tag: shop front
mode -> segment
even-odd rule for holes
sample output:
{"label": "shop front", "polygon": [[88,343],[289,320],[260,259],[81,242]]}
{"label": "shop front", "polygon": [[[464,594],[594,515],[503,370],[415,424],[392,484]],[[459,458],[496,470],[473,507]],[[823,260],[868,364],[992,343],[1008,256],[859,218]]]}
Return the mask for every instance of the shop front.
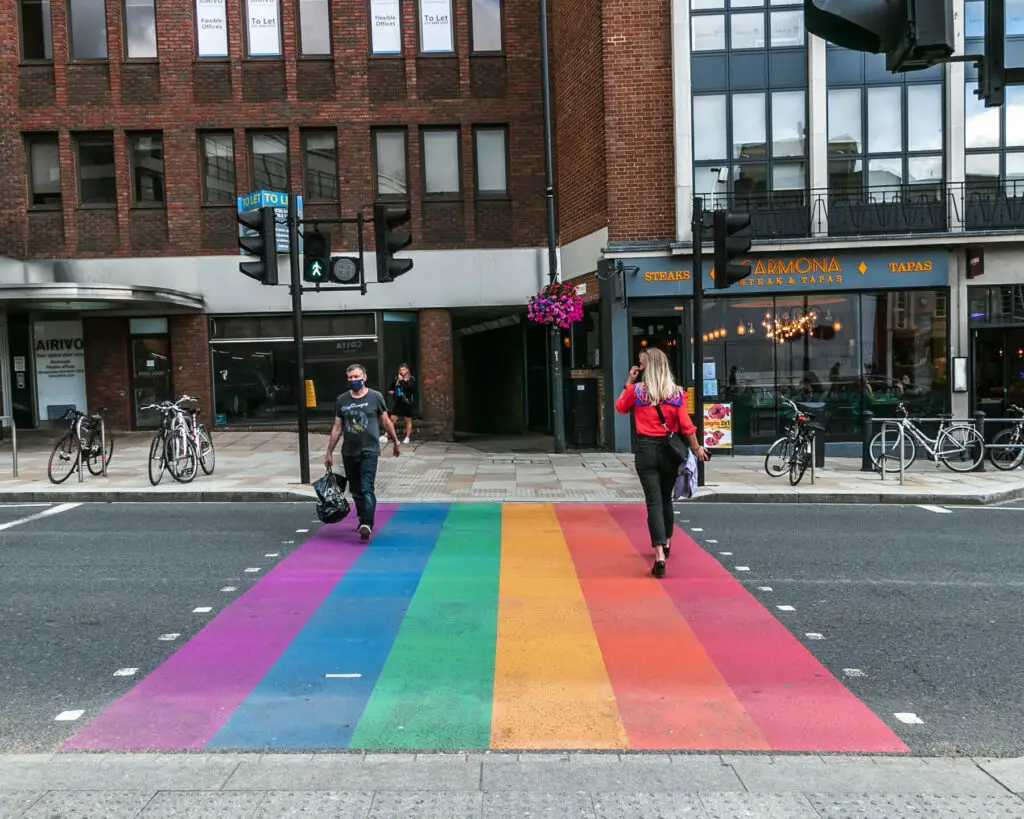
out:
{"label": "shop front", "polygon": [[1013,415],[1011,411],[1014,406],[1024,407],[1024,285],[1007,284],[992,286],[972,286],[968,288],[969,317],[968,322],[972,346],[970,361],[973,369],[972,411],[983,411],[988,418],[1007,418]]}
{"label": "shop front", "polygon": [[[606,281],[601,315],[608,328],[607,376],[616,386],[624,382],[629,365],[645,347],[657,346],[667,352],[681,384],[688,387],[701,377],[706,401],[728,406],[731,440],[737,449],[763,449],[779,435],[789,415],[785,399],[812,405],[829,442],[859,442],[862,412],[869,410],[877,416],[891,416],[899,402],[926,416],[949,409],[949,270],[946,250],[924,248],[890,254],[826,251],[806,256],[764,255],[751,258],[752,274],[727,290],[714,290],[712,264],[704,265],[703,361],[693,361],[692,275],[687,257],[630,259],[622,282]],[[618,451],[629,450],[629,419],[609,416],[615,411],[606,400],[606,428],[615,428],[613,447]]]}

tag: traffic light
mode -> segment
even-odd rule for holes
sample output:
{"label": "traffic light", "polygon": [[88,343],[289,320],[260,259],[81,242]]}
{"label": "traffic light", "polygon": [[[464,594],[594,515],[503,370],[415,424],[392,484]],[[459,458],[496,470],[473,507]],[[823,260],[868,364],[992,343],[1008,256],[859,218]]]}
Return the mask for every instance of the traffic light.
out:
{"label": "traffic light", "polygon": [[237,241],[243,254],[258,257],[257,261],[243,262],[238,266],[241,272],[265,285],[278,285],[275,213],[274,208],[267,206],[256,210],[237,213],[237,221],[245,228]]}
{"label": "traffic light", "polygon": [[714,212],[713,227],[714,251],[714,289],[725,289],[740,281],[750,274],[752,268],[749,262],[740,263],[731,261],[748,252],[751,247],[750,215],[746,213],[734,213],[720,210]]}
{"label": "traffic light", "polygon": [[329,277],[331,265],[330,252],[330,234],[321,233],[315,226],[312,230],[304,230],[303,235],[303,279],[308,282],[319,283],[326,281]]}
{"label": "traffic light", "polygon": [[374,220],[375,246],[378,282],[383,283],[392,282],[396,278],[406,273],[413,268],[414,262],[409,259],[394,259],[392,255],[411,245],[412,239],[410,232],[394,230],[410,221],[410,212],[408,208],[395,207],[377,203],[374,207]]}
{"label": "traffic light", "polygon": [[954,54],[953,0],[804,0],[805,24],[807,31],[837,45],[856,51],[886,55],[886,66],[890,73],[924,69],[949,59]]}

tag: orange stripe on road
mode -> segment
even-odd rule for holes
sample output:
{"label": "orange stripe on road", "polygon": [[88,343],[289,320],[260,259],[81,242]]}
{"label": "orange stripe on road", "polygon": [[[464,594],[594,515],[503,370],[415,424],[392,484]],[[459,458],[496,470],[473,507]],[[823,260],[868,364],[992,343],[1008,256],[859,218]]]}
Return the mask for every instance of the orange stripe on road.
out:
{"label": "orange stripe on road", "polygon": [[610,749],[627,747],[626,738],[587,607],[557,518],[551,504],[508,504],[503,506],[501,564],[491,735],[492,749]]}
{"label": "orange stripe on road", "polygon": [[576,569],[631,749],[769,750],[769,745],[660,584],[649,572],[653,560],[639,554],[603,504],[560,504],[556,509]]}

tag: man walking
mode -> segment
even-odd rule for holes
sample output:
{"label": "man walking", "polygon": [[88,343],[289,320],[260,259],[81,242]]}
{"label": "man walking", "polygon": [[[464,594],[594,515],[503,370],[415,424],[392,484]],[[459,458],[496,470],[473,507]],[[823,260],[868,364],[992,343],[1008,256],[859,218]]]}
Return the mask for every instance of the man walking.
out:
{"label": "man walking", "polygon": [[366,388],[366,371],[360,364],[353,364],[346,369],[349,391],[338,395],[335,412],[336,417],[330,435],[324,462],[328,469],[332,468],[334,451],[340,437],[342,441],[341,453],[344,472],[351,490],[358,516],[360,539],[365,541],[369,540],[373,529],[376,503],[375,481],[380,451],[380,430],[382,425],[394,443],[393,450],[395,458],[400,455],[399,442],[394,427],[388,415],[384,398],[379,392]]}

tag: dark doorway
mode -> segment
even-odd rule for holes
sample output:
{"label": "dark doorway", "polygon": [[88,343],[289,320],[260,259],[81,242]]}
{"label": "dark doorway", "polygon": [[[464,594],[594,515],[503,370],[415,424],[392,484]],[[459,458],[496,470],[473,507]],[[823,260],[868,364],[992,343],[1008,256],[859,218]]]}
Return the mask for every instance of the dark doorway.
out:
{"label": "dark doorway", "polygon": [[976,330],[974,336],[974,409],[982,411],[990,418],[1009,418],[1011,405],[1024,406],[1024,327],[988,329]]}
{"label": "dark doorway", "polygon": [[170,357],[170,344],[167,336],[137,336],[132,338],[132,373],[133,407],[136,428],[151,428],[158,425],[161,414],[152,410],[141,410],[143,406],[172,399]]}
{"label": "dark doorway", "polygon": [[631,316],[631,351],[630,366],[635,365],[642,350],[650,348],[660,348],[667,356],[676,382],[681,386],[690,387],[691,377],[690,367],[684,365],[690,360],[688,339],[684,337],[685,329],[682,313],[670,315],[651,316],[639,315]]}

